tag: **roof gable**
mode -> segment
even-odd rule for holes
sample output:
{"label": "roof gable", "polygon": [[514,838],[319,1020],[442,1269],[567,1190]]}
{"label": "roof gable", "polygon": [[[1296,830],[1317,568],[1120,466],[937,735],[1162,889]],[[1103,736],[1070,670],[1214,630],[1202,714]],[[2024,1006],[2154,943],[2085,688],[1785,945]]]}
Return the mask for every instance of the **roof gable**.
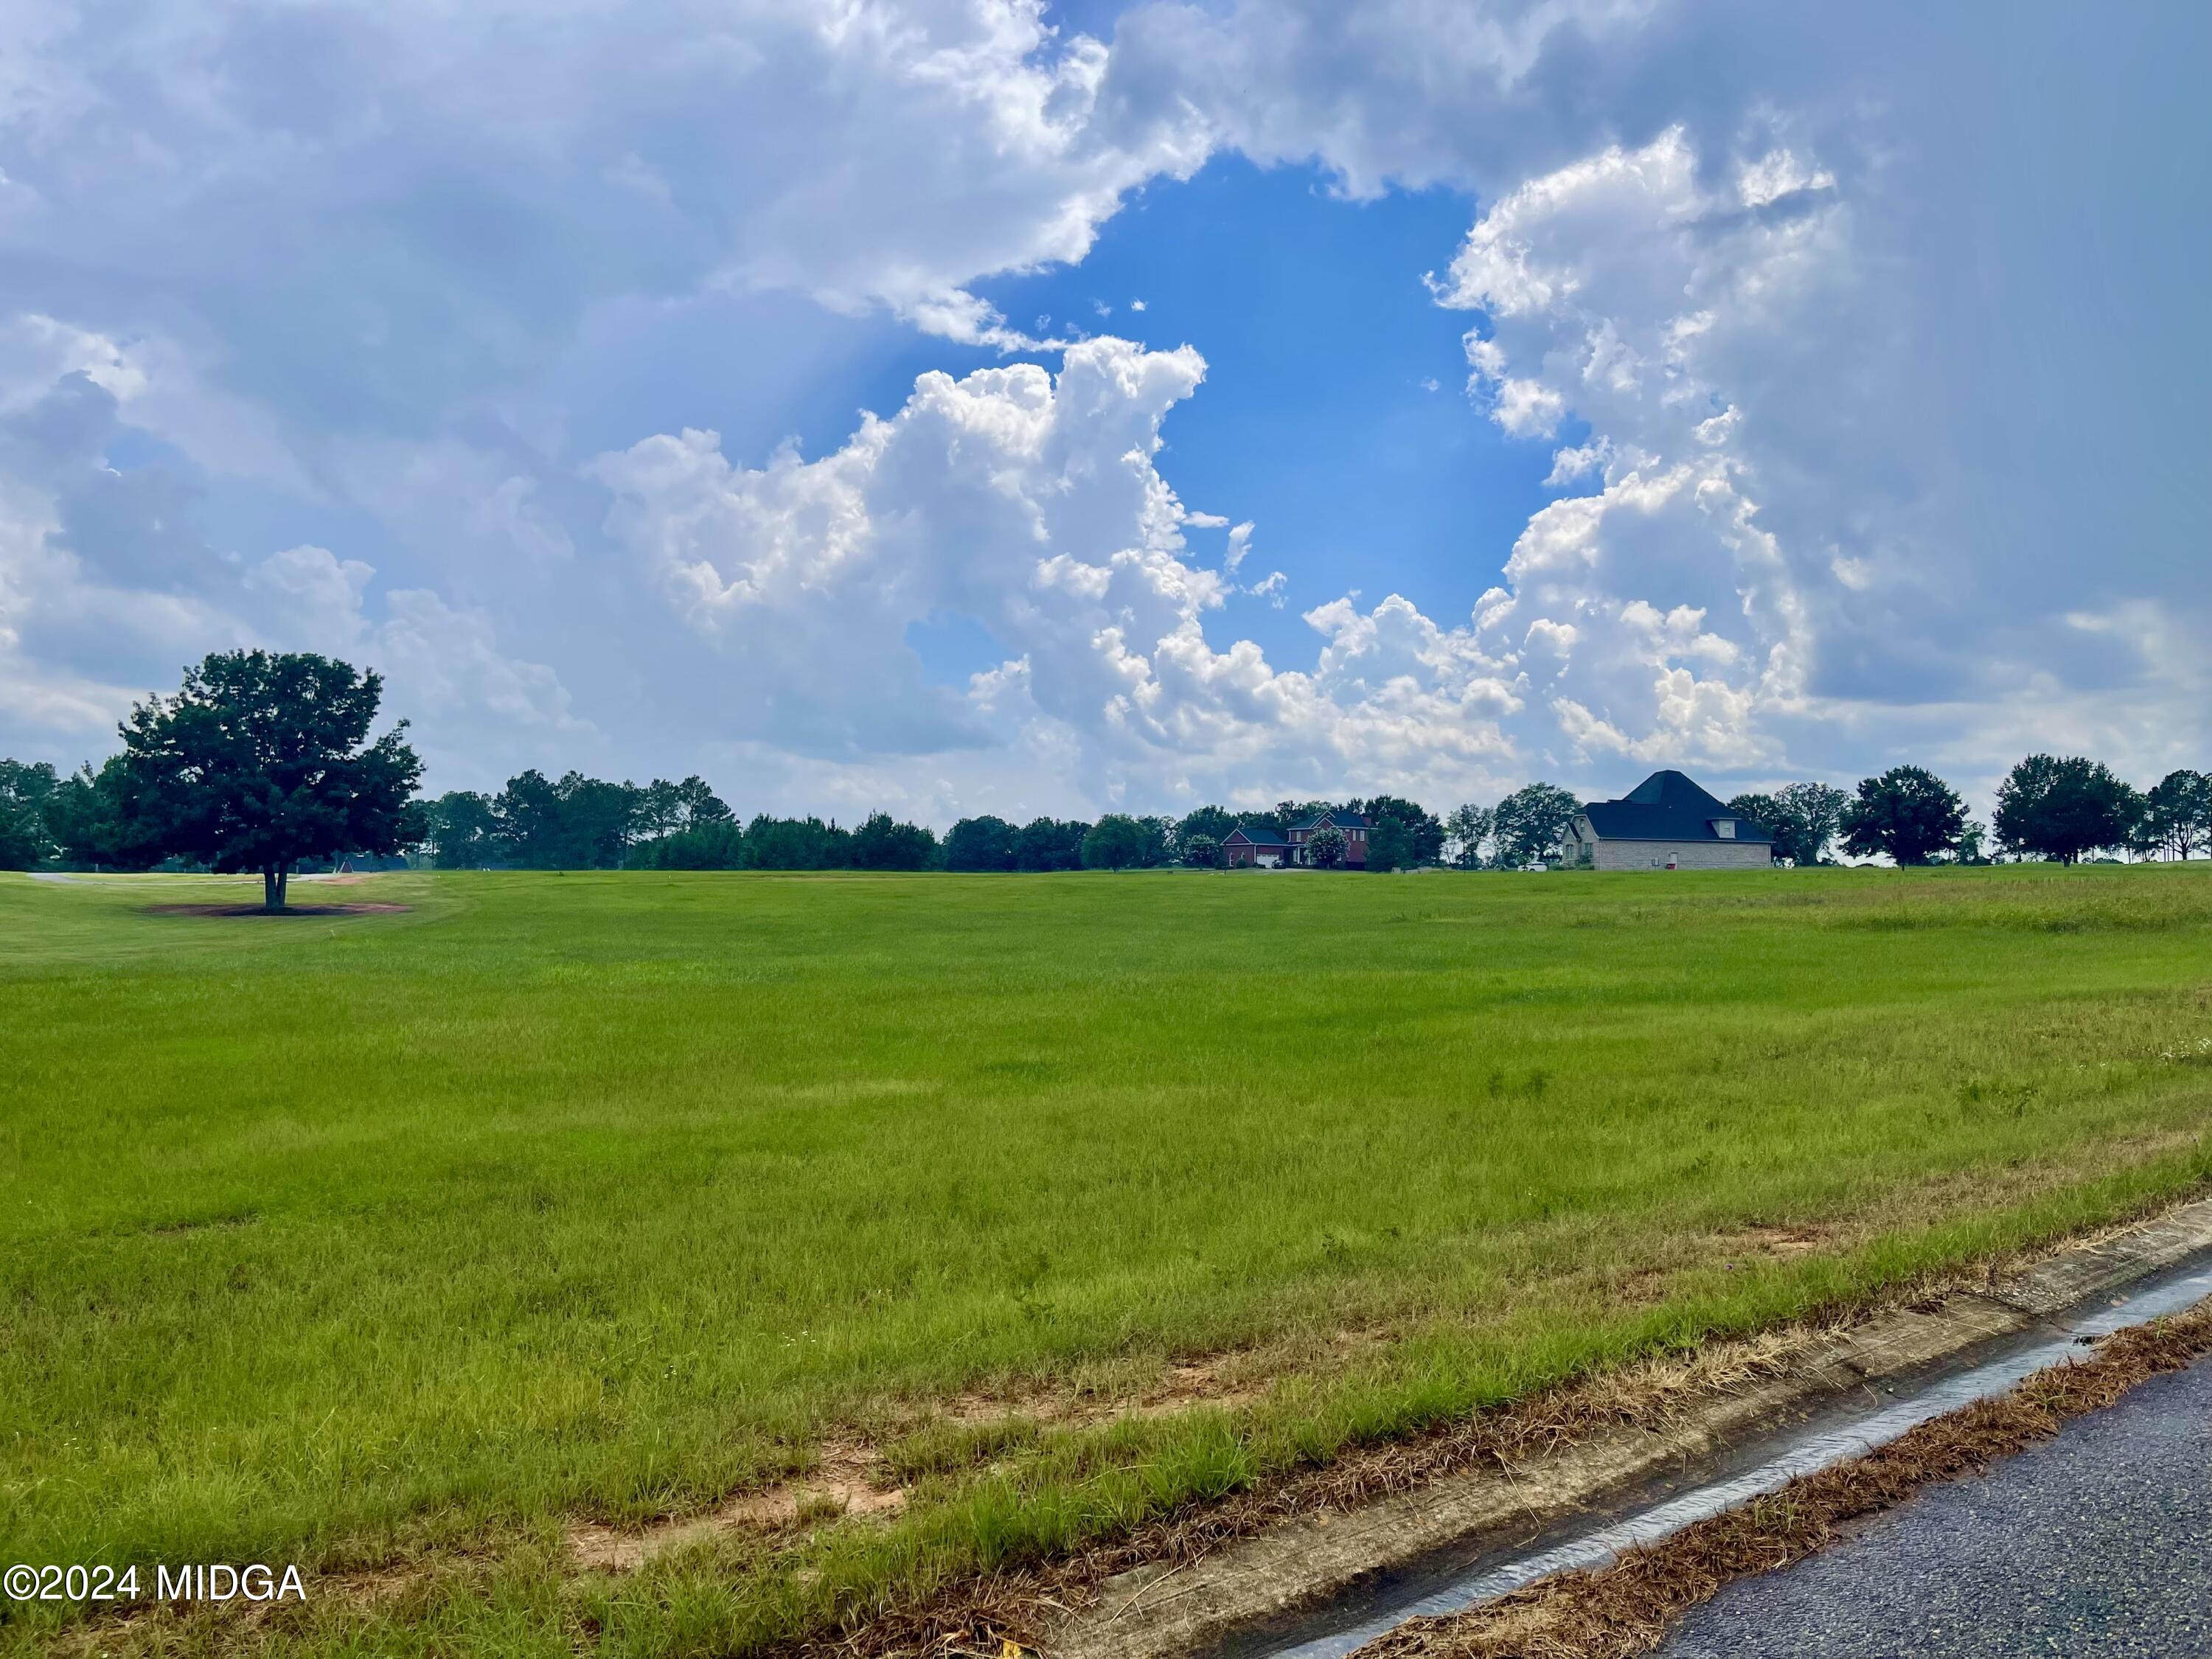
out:
{"label": "roof gable", "polygon": [[[1586,803],[1581,811],[1599,839],[1715,842],[1731,839],[1739,842],[1771,845],[1774,838],[1765,826],[1738,814],[1679,770],[1657,771],[1620,799]],[[1733,820],[1736,827],[1733,837],[1723,837],[1714,827],[1714,820]]]}
{"label": "roof gable", "polygon": [[1623,798],[1625,801],[1705,817],[1735,816],[1724,804],[1679,770],[1657,771]]}

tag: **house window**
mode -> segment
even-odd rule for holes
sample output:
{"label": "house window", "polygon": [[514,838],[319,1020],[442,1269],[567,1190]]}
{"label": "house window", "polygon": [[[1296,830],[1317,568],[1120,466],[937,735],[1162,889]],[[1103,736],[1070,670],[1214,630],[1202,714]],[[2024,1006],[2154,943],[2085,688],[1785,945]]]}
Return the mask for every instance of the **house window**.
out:
{"label": "house window", "polygon": [[1713,826],[1717,836],[1721,838],[1732,839],[1735,836],[1736,821],[1731,818],[1723,818],[1713,820]]}

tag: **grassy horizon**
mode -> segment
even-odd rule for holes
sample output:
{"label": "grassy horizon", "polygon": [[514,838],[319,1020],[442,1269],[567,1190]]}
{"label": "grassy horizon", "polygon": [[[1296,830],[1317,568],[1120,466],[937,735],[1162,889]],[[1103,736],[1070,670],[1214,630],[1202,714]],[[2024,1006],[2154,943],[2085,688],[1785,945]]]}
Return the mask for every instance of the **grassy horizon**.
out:
{"label": "grassy horizon", "polygon": [[[303,1650],[572,1652],[750,1652],[888,1595],[1124,1528],[1184,1503],[1650,1350],[1847,1302],[1920,1272],[2142,1207],[2212,1174],[2212,866],[1650,876],[511,874],[374,877],[343,895],[415,905],[402,916],[216,920],[144,915],[146,904],[229,892],[186,878],[0,884],[0,1560],[296,1560],[324,1572],[467,1556],[467,1593],[405,1613],[329,1609],[251,1638]],[[902,1444],[954,1395],[1019,1403],[1042,1391],[1131,1398],[1176,1359],[1248,1355],[1240,1404],[1116,1428],[1024,1429],[971,1462],[939,1459],[897,1521],[713,1544],[617,1584],[573,1578],[553,1548],[562,1525],[696,1512],[808,1466],[829,1439]],[[1785,1261],[1747,1253],[1747,1229],[1799,1228],[1817,1248]],[[43,1644],[54,1627],[15,1613],[13,1637]]]}

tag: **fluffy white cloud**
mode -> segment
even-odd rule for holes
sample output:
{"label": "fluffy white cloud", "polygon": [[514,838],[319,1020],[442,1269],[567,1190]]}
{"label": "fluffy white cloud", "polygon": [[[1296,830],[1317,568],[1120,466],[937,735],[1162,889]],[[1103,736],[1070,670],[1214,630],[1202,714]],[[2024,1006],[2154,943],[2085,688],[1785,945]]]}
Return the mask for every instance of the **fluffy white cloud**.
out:
{"label": "fluffy white cloud", "polygon": [[1829,550],[1786,550],[1760,517],[1769,471],[1750,440],[1758,424],[1743,368],[1781,339],[1814,328],[1856,274],[1849,216],[1832,174],[1778,147],[1732,163],[1704,166],[1682,129],[1670,128],[1636,150],[1614,145],[1521,184],[1477,220],[1436,293],[1440,304],[1481,313],[1466,340],[1475,392],[1502,429],[1517,437],[1548,434],[1570,413],[1592,428],[1591,438],[1554,456],[1555,486],[1601,474],[1600,490],[1558,501],[1534,515],[1504,567],[1514,598],[1497,616],[1538,635],[1567,629],[1577,644],[1551,687],[1552,708],[1572,752],[1741,769],[1788,763],[1786,745],[1761,720],[1765,714],[1802,714],[1816,641],[1814,611],[1838,587]]}
{"label": "fluffy white cloud", "polygon": [[[1278,779],[1454,781],[1486,776],[1510,755],[1499,722],[1522,707],[1510,661],[1479,649],[1468,629],[1443,630],[1395,594],[1366,613],[1340,599],[1307,616],[1327,641],[1310,671],[1278,670],[1249,640],[1215,648],[1205,626],[1232,593],[1222,574],[1194,563],[1184,530],[1220,520],[1187,510],[1155,466],[1163,419],[1199,386],[1205,366],[1194,350],[1154,351],[1109,337],[1070,347],[1057,376],[1034,364],[921,378],[907,404],[887,420],[870,416],[842,449],[811,463],[787,450],[761,470],[732,466],[708,432],[658,436],[593,464],[620,499],[609,527],[635,553],[674,612],[721,649],[735,687],[731,716],[747,734],[856,757],[1041,743],[1117,788],[1164,794],[1188,779],[1262,791]],[[929,684],[907,630],[949,612],[987,629],[1005,659],[960,687]],[[1250,525],[1231,530],[1232,552],[1249,541]]]}

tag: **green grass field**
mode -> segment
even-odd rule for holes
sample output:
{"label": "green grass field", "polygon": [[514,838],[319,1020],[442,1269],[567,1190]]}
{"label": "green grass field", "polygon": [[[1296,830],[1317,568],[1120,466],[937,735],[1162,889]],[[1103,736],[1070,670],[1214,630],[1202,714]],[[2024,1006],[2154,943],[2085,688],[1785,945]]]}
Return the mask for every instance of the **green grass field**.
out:
{"label": "green grass field", "polygon": [[[428,1570],[392,1596],[327,1595],[273,1622],[157,1619],[103,1634],[102,1648],[372,1653],[744,1653],[981,1568],[1054,1551],[1603,1364],[1863,1299],[1918,1274],[2154,1206],[2212,1176],[2212,866],[1602,877],[523,875],[377,878],[342,895],[412,904],[409,915],[283,920],[156,917],[145,906],[234,890],[179,879],[0,884],[0,1562],[297,1561],[312,1574]],[[620,1577],[577,1571],[562,1553],[567,1528],[696,1513],[809,1468],[827,1448],[866,1448],[912,1485],[902,1512],[713,1537]],[[1176,1364],[1202,1358],[1228,1398],[1112,1420]],[[9,1609],[0,1633],[26,1649],[76,1639],[52,1611]],[[1780,1255],[1754,1229],[1793,1229],[1814,1249]]]}

